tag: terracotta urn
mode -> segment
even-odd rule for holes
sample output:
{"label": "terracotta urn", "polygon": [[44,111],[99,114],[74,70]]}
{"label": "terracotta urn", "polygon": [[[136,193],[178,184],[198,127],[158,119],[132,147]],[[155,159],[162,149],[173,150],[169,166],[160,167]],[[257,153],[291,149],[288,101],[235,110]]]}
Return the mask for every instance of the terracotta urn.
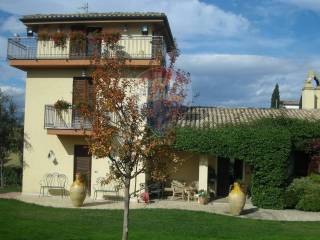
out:
{"label": "terracotta urn", "polygon": [[76,179],[75,180],[71,186],[70,191],[70,198],[72,202],[73,206],[77,207],[81,207],[86,197],[86,187],[83,176],[81,174],[77,173],[76,175]]}
{"label": "terracotta urn", "polygon": [[242,190],[239,184],[240,183],[235,182],[233,185],[233,188],[231,192],[230,192],[228,196],[229,208],[229,213],[235,216],[240,215],[240,214],[244,207],[246,200],[246,196],[244,192]]}

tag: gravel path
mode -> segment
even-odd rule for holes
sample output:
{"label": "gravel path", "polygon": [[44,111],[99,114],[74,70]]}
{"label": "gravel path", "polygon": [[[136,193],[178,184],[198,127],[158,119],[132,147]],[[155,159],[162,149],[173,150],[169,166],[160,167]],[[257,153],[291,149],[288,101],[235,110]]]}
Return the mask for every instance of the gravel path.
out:
{"label": "gravel path", "polygon": [[[134,201],[130,204],[131,209],[176,209],[196,211],[200,211],[219,214],[228,215],[228,205],[226,199],[219,199],[221,200],[213,201],[206,205],[201,205],[196,202],[190,202],[179,200],[157,200],[147,205]],[[245,218],[269,220],[286,221],[320,221],[320,213],[312,212],[306,212],[295,210],[279,210],[259,209],[255,207],[248,201],[240,218]],[[0,194],[0,198],[15,199],[20,200],[24,202],[31,203],[43,206],[47,206],[61,208],[73,208],[73,207],[69,198],[63,198],[54,196],[42,197],[31,195],[22,195],[19,193],[6,193],[4,194]],[[89,198],[84,201],[84,206],[80,209],[122,209],[124,203],[105,200],[99,200],[95,201]]]}

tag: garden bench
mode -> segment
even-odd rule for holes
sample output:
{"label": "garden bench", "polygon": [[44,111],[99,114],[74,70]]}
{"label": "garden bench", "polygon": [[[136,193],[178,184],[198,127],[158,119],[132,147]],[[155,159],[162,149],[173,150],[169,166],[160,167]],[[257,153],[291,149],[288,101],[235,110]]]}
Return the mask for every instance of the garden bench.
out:
{"label": "garden bench", "polygon": [[107,193],[115,193],[117,200],[119,197],[119,187],[115,186],[112,186],[108,184],[105,184],[104,180],[106,179],[102,177],[98,177],[100,178],[97,178],[96,183],[93,187],[94,189],[94,199],[97,199],[98,192]]}
{"label": "garden bench", "polygon": [[66,189],[67,179],[66,175],[57,173],[48,173],[50,174],[46,174],[40,182],[40,191],[39,195],[41,196],[41,192],[43,197],[44,196],[45,188],[47,191],[47,195],[49,194],[49,190],[60,190],[61,194],[62,197],[66,196]]}
{"label": "garden bench", "polygon": [[172,180],[171,184],[172,192],[173,192],[172,195],[172,199],[185,199],[185,190],[186,186],[185,184],[180,182],[176,180]]}

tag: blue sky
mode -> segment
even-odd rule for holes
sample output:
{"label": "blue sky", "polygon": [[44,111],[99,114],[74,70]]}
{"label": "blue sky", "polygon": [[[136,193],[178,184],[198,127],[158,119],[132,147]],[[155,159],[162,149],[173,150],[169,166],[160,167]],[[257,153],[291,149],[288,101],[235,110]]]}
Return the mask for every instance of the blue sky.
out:
{"label": "blue sky", "polygon": [[[320,51],[320,0],[191,0],[158,0],[156,5],[153,0],[87,0],[90,12],[127,11],[149,11],[166,12],[173,32],[182,53],[177,65],[192,74],[192,94],[200,94],[194,101],[194,105],[226,106],[231,107],[269,107],[271,94],[275,84],[279,82],[281,98],[286,99],[299,99],[302,86],[309,69],[320,70],[320,60],[318,56]],[[24,14],[47,13],[60,13],[81,12],[79,8],[84,2],[77,0],[62,1],[58,0],[0,0],[0,86],[2,90],[12,95],[22,111],[24,100],[25,72],[8,67],[6,60],[6,38],[16,33],[25,34],[25,28],[17,19]]]}

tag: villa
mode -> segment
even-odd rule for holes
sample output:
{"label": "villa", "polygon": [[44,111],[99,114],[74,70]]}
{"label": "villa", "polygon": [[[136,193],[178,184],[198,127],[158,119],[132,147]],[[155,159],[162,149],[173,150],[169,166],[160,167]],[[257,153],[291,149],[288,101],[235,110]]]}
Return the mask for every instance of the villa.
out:
{"label": "villa", "polygon": [[[104,177],[109,165],[108,159],[97,159],[90,155],[85,137],[91,133],[91,127],[90,122],[85,122],[76,110],[71,107],[62,113],[57,110],[54,105],[59,100],[69,101],[72,105],[86,101],[92,101],[93,97],[90,73],[94,70],[91,63],[92,55],[98,51],[104,52],[103,42],[98,50],[93,48],[87,39],[96,33],[104,31],[122,33],[120,42],[131,61],[127,61],[128,68],[136,72],[143,72],[151,66],[161,65],[165,61],[158,61],[155,55],[160,53],[163,59],[174,46],[174,39],[166,15],[161,13],[119,13],[54,14],[40,14],[23,16],[21,20],[27,27],[27,37],[13,37],[8,39],[8,59],[10,65],[27,72],[26,87],[24,132],[31,146],[25,146],[24,153],[23,184],[22,193],[27,194],[38,194],[41,189],[40,183],[46,174],[57,173],[65,176],[69,183],[63,187],[68,190],[77,172],[85,173],[88,178],[88,189],[92,197],[97,179]],[[264,118],[285,117],[295,119],[320,120],[320,112],[312,109],[319,107],[320,92],[318,88],[311,87],[312,76],[306,82],[302,92],[302,109],[277,109],[189,107],[184,118],[179,122],[179,126],[200,129],[213,129],[220,126],[246,123]],[[209,154],[192,154],[180,153],[185,160],[182,166],[171,178],[189,185],[193,185],[198,189],[210,190],[217,196],[227,196],[230,185],[236,178],[250,185],[252,169],[250,165],[236,158],[224,158]],[[131,185],[131,192],[135,191],[134,187],[146,182],[146,174],[140,174]],[[84,34],[82,47],[76,47],[76,40],[69,36],[80,34]],[[308,160],[301,165],[301,176],[307,175]],[[49,38],[48,34],[54,35],[63,42]],[[63,33],[70,33],[67,37]],[[148,93],[144,91],[146,98]]]}

